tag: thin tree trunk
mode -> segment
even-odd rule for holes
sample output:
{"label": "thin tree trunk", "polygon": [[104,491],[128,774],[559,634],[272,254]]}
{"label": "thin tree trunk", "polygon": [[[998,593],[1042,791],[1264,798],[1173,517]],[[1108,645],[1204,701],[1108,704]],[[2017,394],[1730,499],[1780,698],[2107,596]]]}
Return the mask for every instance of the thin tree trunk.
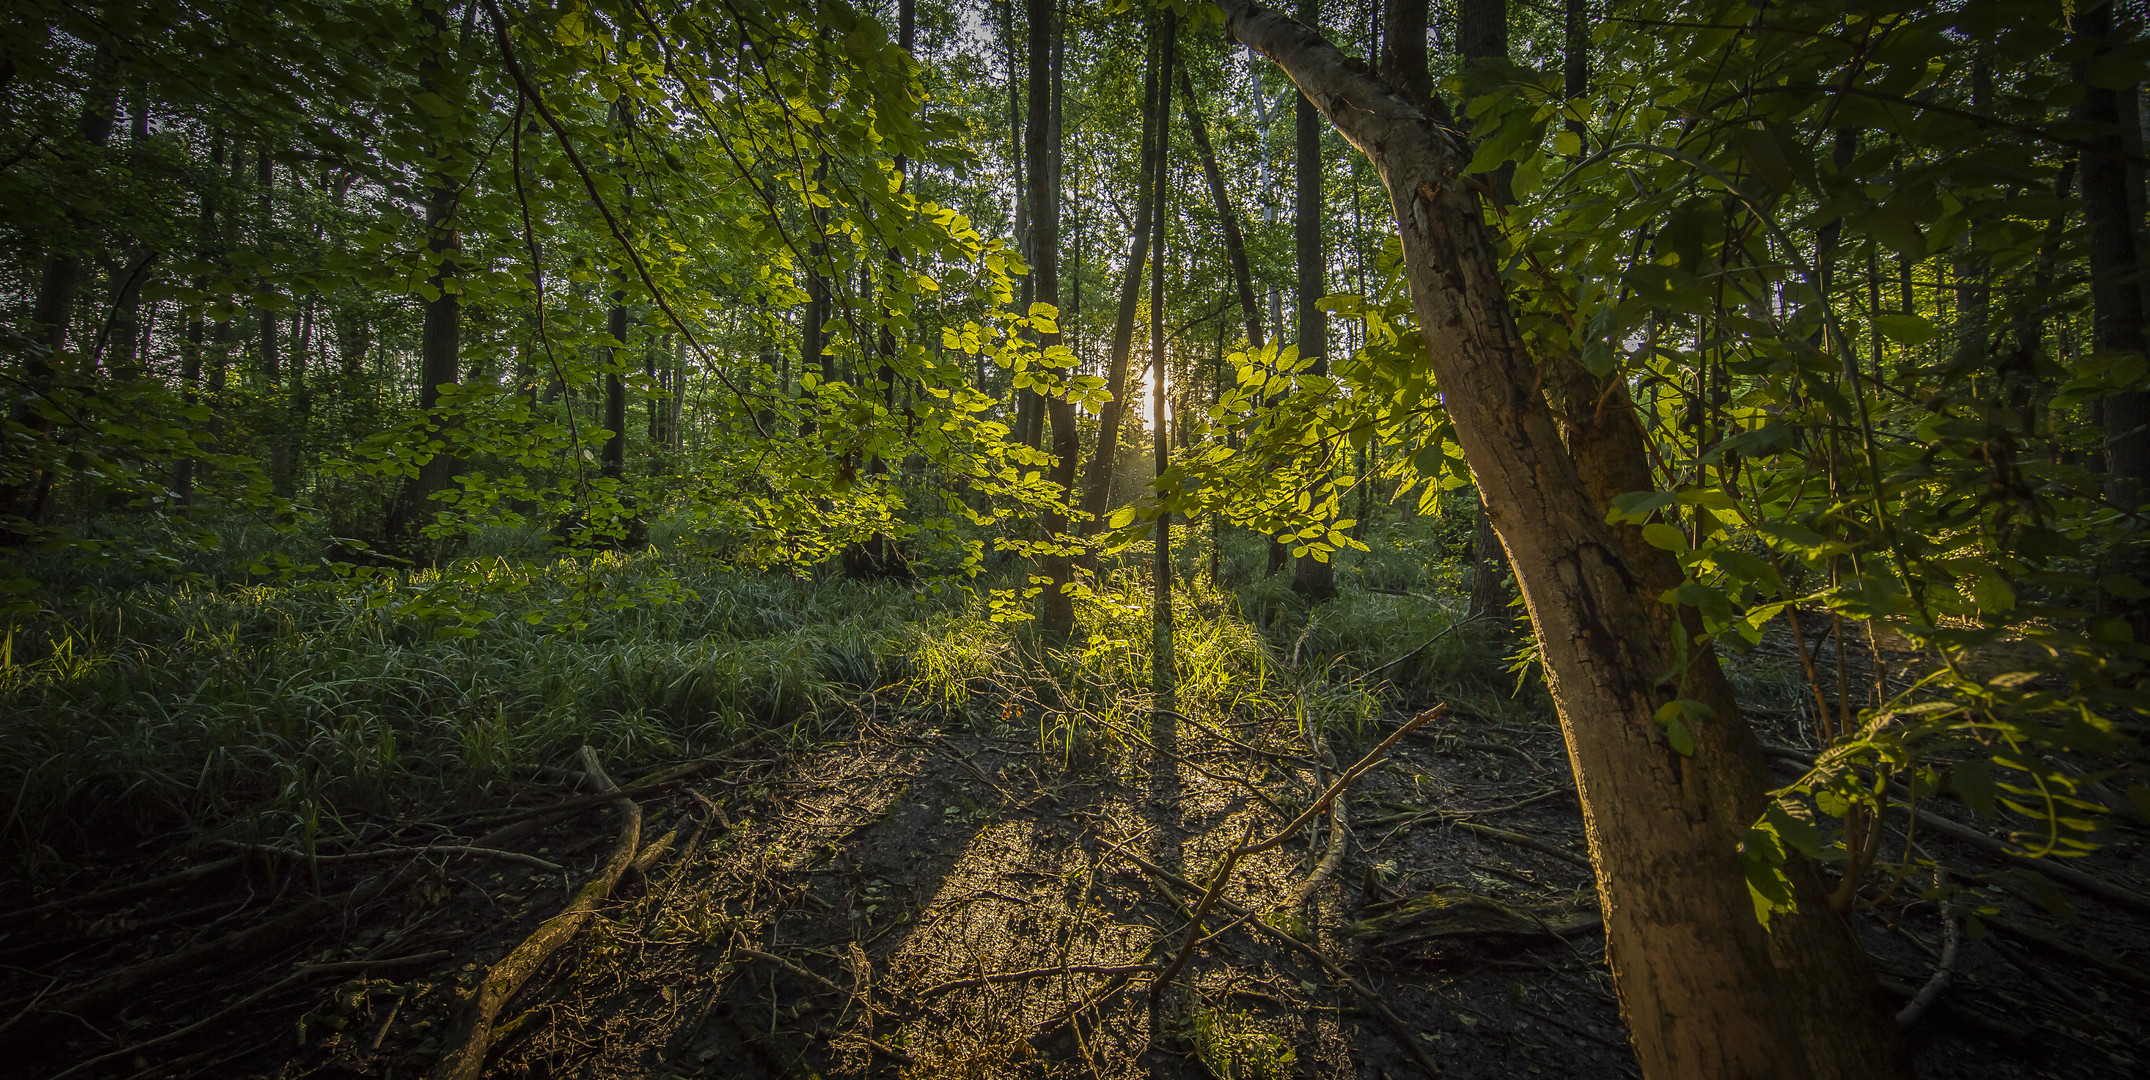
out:
{"label": "thin tree trunk", "polygon": [[[1168,426],[1169,369],[1164,320],[1167,227],[1170,217],[1169,165],[1170,69],[1176,46],[1176,25],[1168,27],[1163,48],[1166,52],[1164,82],[1160,83],[1156,141],[1160,151],[1155,156],[1156,175],[1151,184],[1156,202],[1150,263],[1150,343],[1153,471],[1160,481],[1155,487],[1160,500],[1163,496],[1162,476],[1170,464],[1171,432]],[[1154,524],[1152,639],[1153,663],[1153,708],[1177,712],[1172,605],[1173,569],[1171,550],[1171,512],[1161,506]],[[1182,74],[1190,116],[1194,113],[1191,86]],[[1220,207],[1228,211],[1228,205],[1220,201]]]}
{"label": "thin tree trunk", "polygon": [[1383,26],[1378,74],[1390,86],[1414,100],[1432,99],[1433,91],[1427,44],[1429,17],[1429,0],[1386,0],[1383,6]]}
{"label": "thin tree trunk", "polygon": [[[1299,357],[1314,357],[1307,371],[1316,377],[1328,375],[1327,316],[1316,306],[1326,292],[1323,234],[1325,211],[1321,155],[1322,115],[1303,91],[1295,101],[1295,229],[1296,271],[1295,294]],[[1292,589],[1309,600],[1319,602],[1335,597],[1334,562],[1309,556],[1296,560]],[[1298,21],[1318,31],[1320,0],[1299,0]]]}
{"label": "thin tree trunk", "polygon": [[[1538,386],[1539,373],[1508,308],[1489,227],[1468,188],[1449,182],[1465,162],[1463,150],[1419,105],[1375,80],[1316,34],[1247,0],[1224,0],[1228,32],[1281,64],[1351,142],[1371,158],[1392,196],[1403,252],[1403,268],[1433,373],[1524,592],[1581,794],[1617,989],[1646,1076],[1840,1077],[1847,1056],[1864,1055],[1864,1076],[1908,1076],[1899,1044],[1869,980],[1825,987],[1815,972],[1864,969],[1848,932],[1798,938],[1814,955],[1773,960],[1771,937],[1755,920],[1738,850],[1766,792],[1758,748],[1735,709],[1696,724],[1693,756],[1675,753],[1654,715],[1678,695],[1659,678],[1674,667],[1675,610],[1659,602],[1656,585],[1681,573],[1668,554],[1627,542],[1608,525],[1596,490],[1648,471],[1630,409],[1614,408],[1634,443],[1624,448],[1609,436],[1564,442]],[[1706,652],[1687,669],[1690,684],[1722,679]],[[1804,911],[1779,925],[1834,922],[1833,913]]]}
{"label": "thin tree trunk", "polygon": [[1189,73],[1183,69],[1180,74],[1180,85],[1191,136],[1218,215],[1227,258],[1245,322],[1249,349],[1258,350],[1265,346],[1260,306],[1252,285],[1250,265],[1238,216],[1231,202],[1198,105]]}
{"label": "thin tree trunk", "polygon": [[[1159,79],[1169,79],[1169,59],[1161,44],[1174,31],[1168,26],[1155,26],[1152,32],[1144,79],[1143,132],[1135,218],[1131,232],[1129,252],[1123,268],[1119,301],[1108,357],[1106,380],[1107,399],[1100,410],[1099,432],[1088,469],[1081,507],[1083,518],[1080,527],[1084,535],[1095,534],[1102,526],[1110,507],[1119,436],[1125,412],[1135,321],[1139,305],[1143,270],[1148,257],[1155,198],[1154,182],[1158,152],[1156,133],[1163,94]],[[1085,563],[1095,565],[1086,553]]]}

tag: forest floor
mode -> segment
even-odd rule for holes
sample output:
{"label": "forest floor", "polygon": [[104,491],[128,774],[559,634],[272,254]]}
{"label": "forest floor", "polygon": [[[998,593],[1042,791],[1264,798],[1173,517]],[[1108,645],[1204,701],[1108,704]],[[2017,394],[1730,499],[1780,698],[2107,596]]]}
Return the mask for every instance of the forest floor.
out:
{"label": "forest floor", "polygon": [[[460,1045],[471,991],[604,868],[638,860],[497,1016],[484,1073],[503,1077],[1174,1076],[1465,1077],[1637,1075],[1607,970],[1577,806],[1556,727],[1432,721],[1394,744],[1326,817],[1282,846],[1241,859],[1205,914],[1187,964],[1161,992],[1154,981],[1186,948],[1192,911],[1241,837],[1271,835],[1405,718],[1401,712],[1319,748],[1287,717],[1245,717],[1217,724],[1160,717],[1152,733],[1122,732],[1142,753],[1042,749],[1030,717],[1011,705],[997,723],[950,724],[861,695],[840,739],[786,748],[751,742],[723,755],[619,779],[641,816],[628,837],[621,806],[562,771],[550,797],[570,804],[553,815],[386,823],[357,857],[308,863],[255,852],[138,856],[0,923],[0,1050],[20,1077],[425,1077]],[[2066,890],[1981,849],[1941,837],[1918,841],[1969,887],[1956,903],[1991,910],[1966,932],[1946,928],[1923,870],[1856,916],[1885,984],[1908,996],[1953,952],[1952,986],[1912,1033],[1923,1077],[2140,1076],[2150,1007],[2150,913]],[[2140,896],[2147,866],[2142,833],[2122,831],[2080,867]],[[516,858],[441,850],[452,844],[511,851]]]}

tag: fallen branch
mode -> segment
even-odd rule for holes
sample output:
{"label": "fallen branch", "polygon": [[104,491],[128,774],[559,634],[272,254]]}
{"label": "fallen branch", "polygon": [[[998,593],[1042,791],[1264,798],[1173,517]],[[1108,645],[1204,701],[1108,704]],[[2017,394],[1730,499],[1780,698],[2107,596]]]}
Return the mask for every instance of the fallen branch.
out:
{"label": "fallen branch", "polygon": [[[1960,945],[1960,922],[1953,908],[1944,903],[1942,914],[1944,926],[1944,946],[1933,974],[1910,1001],[1895,1015],[1898,1027],[1907,1029],[1917,1024],[1952,983]],[[1936,871],[1936,891],[1944,888],[1946,880],[1945,873]]]}
{"label": "fallen branch", "polygon": [[167,893],[218,873],[239,867],[243,862],[242,857],[235,856],[200,864],[159,877],[76,896],[55,899],[0,916],[0,925],[18,925],[25,920],[38,918],[63,909],[76,914],[129,901],[140,897]]}
{"label": "fallen branch", "polygon": [[540,926],[487,972],[476,993],[458,1004],[452,1046],[434,1073],[435,1080],[477,1080],[492,1042],[494,1021],[506,1003],[551,955],[573,938],[588,920],[598,904],[607,898],[637,852],[641,815],[639,804],[618,789],[604,772],[594,751],[585,745],[581,752],[582,762],[593,783],[621,807],[619,838],[604,866],[578,890],[567,906]]}
{"label": "fallen branch", "polygon": [[432,855],[450,855],[519,863],[552,873],[564,872],[565,867],[535,856],[495,848],[466,845],[431,845],[420,847],[397,847],[345,853],[315,854],[277,846],[225,840],[218,843],[255,853],[325,864],[365,862],[402,857],[420,857]]}
{"label": "fallen branch", "polygon": [[185,1036],[244,1009],[277,992],[309,979],[327,975],[343,975],[394,967],[412,966],[451,958],[452,953],[444,950],[389,959],[345,962],[308,966],[273,984],[227,1005],[192,1023],[148,1040],[80,1062],[51,1076],[48,1080],[60,1080],[106,1062],[138,1054],[153,1047]]}
{"label": "fallen branch", "polygon": [[1129,975],[1159,971],[1159,965],[1143,963],[1119,965],[1070,965],[1005,972],[949,981],[931,986],[919,991],[919,996],[928,997],[954,991],[1005,982],[1012,982],[1070,974]]}
{"label": "fallen branch", "polygon": [[1245,849],[1241,854],[1252,854],[1273,849],[1282,845],[1329,806],[1333,800],[1380,760],[1399,741],[1406,735],[1427,723],[1446,714],[1449,708],[1444,704],[1424,711],[1391,734],[1341,775],[1307,810],[1268,839]]}
{"label": "fallen branch", "polygon": [[852,991],[845,989],[832,981],[781,956],[763,951],[749,948],[737,949],[737,955],[776,965],[797,976],[835,993],[848,997],[852,996]]}
{"label": "fallen branch", "polygon": [[2042,950],[2098,970],[2142,990],[2150,990],[2150,974],[2109,954],[2086,949],[2040,930],[1989,916],[1983,916],[1978,918],[1982,927]]}
{"label": "fallen branch", "polygon": [[1569,863],[1587,871],[1593,869],[1589,859],[1527,835],[1466,821],[1453,821],[1452,824],[1472,831],[1478,835],[1514,846],[1532,850]]}
{"label": "fallen branch", "polygon": [[[2121,906],[2150,913],[2150,898],[2118,884],[2066,865],[2060,858],[2035,858],[2016,851],[2006,842],[1928,810],[1916,809],[1914,813],[1921,827],[1997,855],[2012,863],[2032,869],[2080,891]],[[1908,802],[1892,803],[1909,809]]]}

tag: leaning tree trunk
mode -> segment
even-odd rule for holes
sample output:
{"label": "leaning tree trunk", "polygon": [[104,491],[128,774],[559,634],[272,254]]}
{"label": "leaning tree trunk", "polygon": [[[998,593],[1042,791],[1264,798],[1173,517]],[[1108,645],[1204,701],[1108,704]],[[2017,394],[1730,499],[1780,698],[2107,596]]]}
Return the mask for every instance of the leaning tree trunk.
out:
{"label": "leaning tree trunk", "polygon": [[1239,220],[1228,194],[1220,167],[1209,140],[1188,72],[1181,70],[1180,86],[1191,135],[1220,223],[1223,241],[1236,292],[1243,313],[1249,349],[1258,350],[1265,346],[1260,306],[1253,289],[1250,265]]}
{"label": "leaning tree trunk", "polygon": [[[1107,399],[1101,407],[1098,436],[1088,468],[1080,527],[1086,536],[1100,529],[1110,506],[1119,438],[1125,412],[1135,322],[1139,305],[1143,270],[1148,257],[1155,198],[1154,181],[1158,151],[1156,144],[1157,119],[1165,96],[1159,78],[1169,78],[1169,56],[1162,47],[1164,38],[1174,32],[1167,26],[1152,34],[1146,65],[1142,118],[1143,126],[1136,206],[1108,358],[1106,378]],[[1086,552],[1086,564],[1095,560]],[[1169,24],[1172,16],[1160,16]]]}
{"label": "leaning tree trunk", "polygon": [[[1247,0],[1224,0],[1229,33],[1279,63],[1347,138],[1371,159],[1390,192],[1402,243],[1404,272],[1435,379],[1522,588],[1577,779],[1608,937],[1608,956],[1634,1043],[1646,1076],[1836,1077],[1840,1053],[1818,1039],[1866,1052],[1866,1076],[1907,1076],[1886,1011],[1874,1007],[1872,984],[1842,986],[1819,996],[1777,968],[1769,935],[1755,919],[1737,851],[1764,791],[1756,744],[1735,711],[1699,725],[1692,757],[1675,752],[1653,715],[1678,695],[1658,678],[1673,667],[1674,609],[1659,602],[1657,583],[1680,575],[1669,556],[1615,535],[1584,466],[1610,484],[1647,467],[1633,446],[1617,461],[1590,460],[1620,450],[1608,441],[1580,440],[1571,454],[1538,387],[1539,374],[1507,305],[1491,233],[1469,188],[1455,182],[1467,155],[1420,104],[1385,86],[1309,29]],[[1817,966],[1856,971],[1862,963],[1848,934],[1812,934],[1800,940],[1814,950],[1836,949]],[[1689,669],[1690,682],[1721,678],[1706,653]]]}
{"label": "leaning tree trunk", "polygon": [[[1303,88],[1295,103],[1295,206],[1296,272],[1295,293],[1299,356],[1314,358],[1308,372],[1319,378],[1328,374],[1326,315],[1316,306],[1325,293],[1326,260],[1323,245],[1324,204],[1320,142],[1322,117]],[[1335,596],[1334,564],[1325,558],[1303,557],[1294,566],[1293,590],[1311,601],[1325,601]],[[1299,0],[1299,21],[1318,30],[1319,0]]]}

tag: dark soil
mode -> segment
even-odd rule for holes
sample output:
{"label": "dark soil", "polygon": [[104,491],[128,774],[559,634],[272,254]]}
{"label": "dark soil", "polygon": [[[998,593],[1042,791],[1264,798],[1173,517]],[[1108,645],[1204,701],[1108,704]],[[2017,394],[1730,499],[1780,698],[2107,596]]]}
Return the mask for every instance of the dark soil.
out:
{"label": "dark soil", "polygon": [[[848,741],[787,753],[747,751],[689,781],[643,795],[645,845],[673,833],[672,850],[644,877],[629,874],[595,920],[503,1012],[488,1075],[522,1077],[1416,1076],[1423,1071],[1399,1040],[1412,1038],[1447,1077],[1636,1076],[1599,934],[1586,928],[1596,903],[1558,733],[1443,720],[1409,737],[1347,797],[1348,855],[1302,908],[1289,901],[1328,847],[1327,829],[1242,861],[1204,924],[1205,941],[1166,992],[1149,993],[1153,973],[1084,970],[1167,963],[1180,949],[1197,895],[1142,868],[1144,862],[1203,884],[1247,827],[1266,834],[1311,802],[1318,778],[1306,744],[1284,720],[1247,721],[1230,733],[1175,723],[1156,733],[1167,753],[1063,761],[1017,733],[937,732],[928,718],[862,712]],[[120,903],[65,899],[225,856],[206,844],[81,875],[50,912],[0,923],[7,1074],[28,1077],[422,1077],[440,1058],[450,1005],[610,855],[616,810],[593,805],[509,846],[568,868],[564,876],[511,862],[439,858],[306,865],[256,854],[205,878]],[[2144,915],[2071,894],[1946,840],[1920,840],[1991,913],[1964,935],[1952,988],[1911,1033],[1926,1077],[2080,1077],[2140,1074],[2149,1004]],[[150,981],[90,1016],[52,1013],[102,976],[238,930],[408,866],[391,888],[362,905],[339,898],[297,935]],[[1933,975],[1945,936],[1928,869],[1894,886],[1877,881],[1857,924],[1885,982],[1909,993]],[[1402,1020],[1400,1033],[1321,964],[1233,914],[1235,903],[1328,957]],[[2142,891],[2142,836],[2123,831],[2082,868]],[[379,822],[377,846],[472,841],[482,829]],[[2118,963],[2099,969],[1986,925],[2029,927]],[[1329,749],[1347,765],[1383,733]],[[1386,915],[1385,933],[1353,935],[1352,925]],[[1798,738],[1790,718],[1771,737]]]}

